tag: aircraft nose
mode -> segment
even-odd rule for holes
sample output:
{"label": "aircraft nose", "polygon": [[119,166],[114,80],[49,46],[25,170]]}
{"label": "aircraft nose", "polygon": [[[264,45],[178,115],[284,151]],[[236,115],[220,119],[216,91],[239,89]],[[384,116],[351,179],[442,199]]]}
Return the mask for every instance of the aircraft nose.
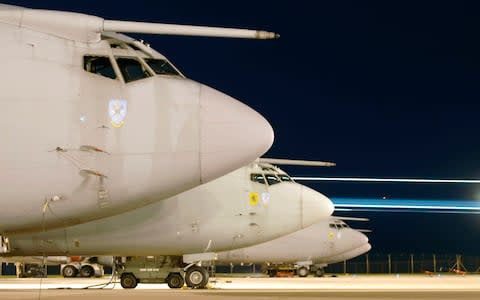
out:
{"label": "aircraft nose", "polygon": [[368,237],[364,234],[358,231],[351,228],[342,228],[338,233],[335,247],[335,251],[341,253],[352,251],[356,249],[364,248],[368,243]]}
{"label": "aircraft nose", "polygon": [[306,227],[313,224],[325,219],[329,218],[332,214],[334,210],[334,206],[330,199],[324,195],[312,189],[302,185],[302,227]]}
{"label": "aircraft nose", "polygon": [[363,233],[353,229],[349,229],[351,230],[349,241],[350,240],[352,244],[352,248],[357,248],[365,245],[368,244],[369,240],[367,236]]}
{"label": "aircraft nose", "polygon": [[209,181],[250,163],[262,155],[271,147],[274,137],[273,129],[265,118],[251,108],[229,96],[205,85],[201,85],[200,92],[200,149],[201,179],[202,183]]}

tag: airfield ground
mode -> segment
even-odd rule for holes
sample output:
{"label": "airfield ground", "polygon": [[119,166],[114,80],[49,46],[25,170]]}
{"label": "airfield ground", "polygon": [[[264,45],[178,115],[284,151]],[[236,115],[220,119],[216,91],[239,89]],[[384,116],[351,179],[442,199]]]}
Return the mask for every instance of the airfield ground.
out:
{"label": "airfield ground", "polygon": [[95,279],[66,279],[60,278],[32,279],[0,278],[0,300],[18,299],[66,299],[73,300],[86,298],[90,300],[100,299],[104,300],[143,299],[181,300],[186,299],[216,300],[231,299],[267,300],[288,299],[338,299],[417,299],[421,300],[440,299],[480,299],[480,275],[435,275],[431,276],[423,275],[344,275],[336,277],[314,278],[242,278],[220,277],[214,278],[210,284],[210,288],[203,290],[191,290],[187,289],[171,290],[164,284],[140,284],[135,290],[123,290],[119,284],[110,285],[103,289],[96,287],[89,289],[82,289],[85,287],[105,283],[109,278]]}

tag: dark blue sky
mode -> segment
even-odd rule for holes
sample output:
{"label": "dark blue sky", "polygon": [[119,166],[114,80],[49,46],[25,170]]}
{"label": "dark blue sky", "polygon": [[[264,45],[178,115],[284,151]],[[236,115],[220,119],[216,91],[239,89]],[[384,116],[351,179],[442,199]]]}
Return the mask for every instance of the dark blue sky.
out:
{"label": "dark blue sky", "polygon": [[[458,1],[236,1],[76,1],[2,1],[6,3],[30,7],[76,11],[113,19],[189,24],[257,28],[279,32],[282,36],[279,40],[263,41],[184,37],[137,36],[145,40],[166,56],[189,77],[223,91],[244,102],[263,114],[272,124],[277,137],[268,157],[327,160],[336,162],[338,166],[330,169],[284,168],[294,175],[461,178],[480,178],[478,123],[480,91],[480,3]],[[416,248],[419,252],[439,248],[443,251],[480,251],[480,216],[407,214],[400,215],[370,214],[374,250],[384,251]],[[384,196],[396,198],[480,199],[480,186],[319,183],[310,185],[330,196]],[[429,243],[419,243],[426,235],[432,238]],[[449,241],[446,236],[456,237],[456,242]]]}

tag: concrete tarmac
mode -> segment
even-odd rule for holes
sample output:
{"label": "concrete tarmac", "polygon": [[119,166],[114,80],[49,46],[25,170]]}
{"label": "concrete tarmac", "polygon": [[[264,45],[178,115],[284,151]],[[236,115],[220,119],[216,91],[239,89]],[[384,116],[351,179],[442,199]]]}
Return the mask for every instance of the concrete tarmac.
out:
{"label": "concrete tarmac", "polygon": [[[417,299],[421,300],[458,299],[480,299],[480,275],[468,275],[464,276],[452,275],[430,276],[420,275],[344,275],[346,276],[318,278],[311,277],[305,278],[240,278],[218,277],[212,280],[209,289],[201,290],[180,289],[176,290],[169,289],[165,284],[141,284],[134,290],[123,290],[119,284],[110,285],[102,289],[95,285],[104,283],[109,279],[65,279],[61,278],[31,279],[0,278],[0,300],[21,299],[66,299],[73,300],[86,298],[90,300],[100,299],[104,300],[141,299],[184,300],[182,299],[219,300],[228,299],[233,300],[244,299],[253,300],[302,299],[334,299],[339,300],[362,299]],[[93,286],[88,289],[82,289],[88,286]]]}

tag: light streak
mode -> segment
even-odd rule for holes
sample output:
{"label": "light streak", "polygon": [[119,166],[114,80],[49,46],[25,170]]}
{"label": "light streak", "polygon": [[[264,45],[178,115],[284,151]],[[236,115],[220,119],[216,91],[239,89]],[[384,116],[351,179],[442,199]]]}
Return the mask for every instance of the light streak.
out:
{"label": "light streak", "polygon": [[337,198],[333,197],[331,199],[337,211],[349,210],[354,211],[373,211],[396,212],[432,212],[455,213],[480,213],[480,201],[468,200],[431,200],[409,199],[383,199],[361,198]]}
{"label": "light streak", "polygon": [[292,177],[293,180],[300,181],[336,181],[359,182],[382,182],[405,183],[449,183],[472,184],[480,184],[480,180],[468,179],[431,179],[409,178],[367,178],[349,177],[351,178],[343,177]]}
{"label": "light streak", "polygon": [[335,207],[343,208],[347,207],[348,208],[383,208],[390,209],[388,208],[395,209],[425,209],[448,210],[476,210],[480,211],[480,207],[466,207],[444,206],[431,206],[417,205],[419,206],[411,205],[381,205],[359,204],[335,204]]}

